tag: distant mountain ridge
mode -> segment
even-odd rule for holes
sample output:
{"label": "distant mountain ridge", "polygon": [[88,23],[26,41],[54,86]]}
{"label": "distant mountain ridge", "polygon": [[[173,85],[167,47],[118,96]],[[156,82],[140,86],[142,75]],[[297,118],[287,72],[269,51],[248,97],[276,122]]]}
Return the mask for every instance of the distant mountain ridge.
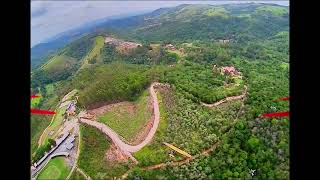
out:
{"label": "distant mountain ridge", "polygon": [[73,41],[82,37],[93,30],[93,29],[98,27],[109,21],[119,19],[136,15],[146,13],[144,12],[139,11],[141,12],[136,12],[132,13],[110,16],[89,22],[67,31],[62,32],[54,36],[49,38],[38,44],[34,45],[31,49],[31,66],[34,67],[42,63],[45,57],[55,52],[69,43]]}
{"label": "distant mountain ridge", "polygon": [[31,64],[33,68],[46,61],[46,55],[53,54],[58,50],[63,48],[70,43],[87,35],[95,32],[94,30],[99,29],[100,35],[109,34],[109,32],[114,32],[121,36],[125,36],[129,39],[134,39],[138,41],[143,41],[147,39],[150,41],[169,41],[174,39],[182,41],[193,40],[206,40],[208,41],[219,38],[238,37],[237,40],[246,41],[256,38],[265,38],[273,35],[279,32],[288,30],[289,7],[285,6],[271,4],[253,3],[240,3],[238,4],[210,5],[202,4],[183,4],[175,7],[165,8],[160,8],[154,11],[142,14],[138,13],[130,15],[125,15],[103,18],[86,24],[72,30],[61,33],[47,40],[52,41],[39,44],[31,48]]}

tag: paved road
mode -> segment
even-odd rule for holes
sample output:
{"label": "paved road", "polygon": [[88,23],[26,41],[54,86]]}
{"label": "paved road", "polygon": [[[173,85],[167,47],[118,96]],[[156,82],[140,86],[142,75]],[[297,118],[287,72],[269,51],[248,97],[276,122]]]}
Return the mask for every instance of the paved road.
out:
{"label": "paved road", "polygon": [[68,142],[71,140],[72,136],[73,135],[69,135],[55,150],[51,152],[49,156],[43,161],[39,164],[35,170],[32,170],[32,177],[35,177],[42,169],[48,162],[51,158],[53,156],[58,153],[59,154],[65,152],[66,152],[70,153],[71,151],[72,150],[68,150],[67,147]]}
{"label": "paved road", "polygon": [[122,141],[120,136],[109,127],[106,125],[102,123],[95,121],[79,118],[80,122],[83,123],[90,125],[99,129],[110,137],[113,142],[125,153],[131,156],[131,154],[130,153],[139,151],[141,149],[151,141],[158,127],[160,116],[159,106],[155,90],[154,91],[154,86],[157,85],[161,85],[158,83],[154,83],[149,87],[150,94],[153,100],[153,108],[154,118],[152,126],[147,136],[146,137],[140,144],[136,145],[129,145]]}

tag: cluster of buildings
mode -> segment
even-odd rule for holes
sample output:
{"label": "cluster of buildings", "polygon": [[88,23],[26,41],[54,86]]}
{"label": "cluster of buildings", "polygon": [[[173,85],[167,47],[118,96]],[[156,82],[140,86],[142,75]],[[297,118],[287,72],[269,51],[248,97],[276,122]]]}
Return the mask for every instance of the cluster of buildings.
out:
{"label": "cluster of buildings", "polygon": [[171,44],[167,44],[166,43],[165,48],[173,51],[176,50],[175,46],[174,46]]}
{"label": "cluster of buildings", "polygon": [[237,76],[241,76],[241,72],[237,71],[235,67],[231,66],[222,66],[222,67],[218,69],[216,64],[215,66],[214,64],[213,69],[214,70],[219,70],[221,74],[226,75]]}
{"label": "cluster of buildings", "polygon": [[110,37],[106,37],[105,40],[105,44],[109,44],[122,47],[122,48],[127,49],[133,49],[139,47],[143,46],[142,45],[138,43],[125,41],[118,39],[117,39]]}
{"label": "cluster of buildings", "polygon": [[232,40],[228,39],[221,39],[217,41],[220,43],[225,44],[230,42]]}
{"label": "cluster of buildings", "polygon": [[242,74],[238,71],[232,66],[224,66],[226,67],[221,67],[221,72],[224,74],[233,75],[231,76],[240,75]]}
{"label": "cluster of buildings", "polygon": [[71,102],[68,106],[66,110],[66,112],[68,116],[73,116],[77,113],[75,112],[76,110],[75,102]]}

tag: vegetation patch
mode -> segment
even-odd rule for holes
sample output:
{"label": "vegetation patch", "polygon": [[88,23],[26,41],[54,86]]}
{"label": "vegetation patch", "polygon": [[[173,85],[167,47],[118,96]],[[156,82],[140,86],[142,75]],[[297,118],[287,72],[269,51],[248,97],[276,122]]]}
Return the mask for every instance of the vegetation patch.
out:
{"label": "vegetation patch", "polygon": [[[61,107],[63,108],[59,108],[56,110],[56,114],[55,114],[51,123],[44,133],[43,136],[41,143],[42,145],[47,143],[47,142],[49,138],[53,138],[53,139],[57,137],[59,128],[61,127],[64,119],[64,114],[66,111],[66,107]],[[53,134],[49,135],[51,131],[55,132]]]}
{"label": "vegetation patch", "polygon": [[213,16],[220,16],[226,18],[228,17],[228,11],[226,11],[226,9],[222,7],[214,7],[216,8],[212,8],[208,10],[204,11],[204,15],[212,17]]}
{"label": "vegetation patch", "polygon": [[70,180],[86,180],[86,178],[79,172],[75,169],[72,173],[71,177],[70,175]]}
{"label": "vegetation patch", "polygon": [[98,36],[95,38],[95,42],[92,49],[87,55],[83,61],[84,63],[81,68],[85,67],[89,64],[93,64],[99,62],[100,62],[100,57],[101,53],[100,55],[101,50],[104,45],[104,37],[102,36]]}
{"label": "vegetation patch", "polygon": [[152,111],[152,104],[150,95],[147,89],[135,102],[122,104],[118,106],[113,107],[106,113],[99,118],[100,121],[106,124],[116,132],[130,142],[134,140],[137,135],[151,119]]}
{"label": "vegetation patch", "polygon": [[56,157],[52,159],[51,159],[46,166],[39,174],[37,178],[37,179],[41,180],[56,179],[65,179],[68,175],[71,169],[65,162],[64,157]]}
{"label": "vegetation patch", "polygon": [[39,95],[39,97],[31,99],[31,108],[34,108],[39,106],[40,102],[42,99],[41,94],[36,94],[38,97]]}
{"label": "vegetation patch", "polygon": [[160,114],[160,120],[158,128],[155,134],[151,143],[144,147],[139,151],[135,153],[134,152],[134,157],[138,160],[139,164],[138,165],[142,167],[159,163],[161,163],[168,159],[168,152],[169,152],[162,143],[162,141],[165,135],[166,129],[168,126],[167,113],[164,104],[163,105],[161,94],[157,91],[157,96],[159,104]]}
{"label": "vegetation patch", "polygon": [[82,125],[80,126],[81,136],[81,144],[79,157],[78,162],[78,166],[87,173],[90,177],[94,179],[98,179],[102,174],[104,178],[108,178],[119,176],[123,174],[128,170],[128,166],[126,163],[122,164],[117,164],[108,162],[106,156],[105,156],[107,151],[110,147],[111,143],[104,133],[93,127]]}
{"label": "vegetation patch", "polygon": [[257,7],[256,11],[260,13],[266,13],[264,12],[270,13],[274,15],[283,15],[288,13],[288,8],[283,7],[273,6],[266,5],[264,6]]}
{"label": "vegetation patch", "polygon": [[50,73],[54,73],[59,72],[65,70],[69,67],[70,67],[76,63],[76,59],[73,58],[65,55],[57,55],[50,59],[46,64],[42,66],[42,70],[46,71]]}
{"label": "vegetation patch", "polygon": [[107,65],[102,65],[98,67],[82,70],[78,75],[74,77],[70,86],[70,90],[73,89],[79,89],[79,98],[78,102],[80,106],[84,106],[90,109],[97,107],[99,107],[104,103],[116,102],[128,100],[132,101],[136,100],[143,91],[148,87],[149,83],[153,77],[145,66],[129,65],[122,64],[118,63],[114,63]]}
{"label": "vegetation patch", "polygon": [[[185,94],[185,96],[191,99],[195,102],[199,102],[201,101],[207,103],[213,103],[229,96],[239,95],[242,93],[244,84],[242,80],[236,78],[232,79],[233,84],[228,82],[230,77],[222,75],[217,71],[212,70],[212,66],[195,64],[187,64],[185,65],[178,66],[170,72],[169,71],[165,77],[165,81],[173,85],[181,92]],[[224,87],[225,83],[229,83],[229,86],[225,86]]]}

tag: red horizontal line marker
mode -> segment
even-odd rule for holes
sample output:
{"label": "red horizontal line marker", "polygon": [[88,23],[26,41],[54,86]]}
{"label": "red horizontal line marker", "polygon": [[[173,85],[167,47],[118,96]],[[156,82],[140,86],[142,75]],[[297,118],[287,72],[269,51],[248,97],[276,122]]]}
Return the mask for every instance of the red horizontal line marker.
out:
{"label": "red horizontal line marker", "polygon": [[284,117],[289,116],[289,112],[276,112],[274,113],[268,113],[261,115],[264,117]]}
{"label": "red horizontal line marker", "polygon": [[35,98],[39,98],[41,96],[35,95],[33,95],[32,94],[31,99]]}
{"label": "red horizontal line marker", "polygon": [[289,99],[289,97],[282,97],[284,98],[279,98],[279,100],[286,101],[290,100]]}
{"label": "red horizontal line marker", "polygon": [[53,111],[46,110],[36,109],[31,109],[31,114],[39,114],[52,115],[57,114]]}

